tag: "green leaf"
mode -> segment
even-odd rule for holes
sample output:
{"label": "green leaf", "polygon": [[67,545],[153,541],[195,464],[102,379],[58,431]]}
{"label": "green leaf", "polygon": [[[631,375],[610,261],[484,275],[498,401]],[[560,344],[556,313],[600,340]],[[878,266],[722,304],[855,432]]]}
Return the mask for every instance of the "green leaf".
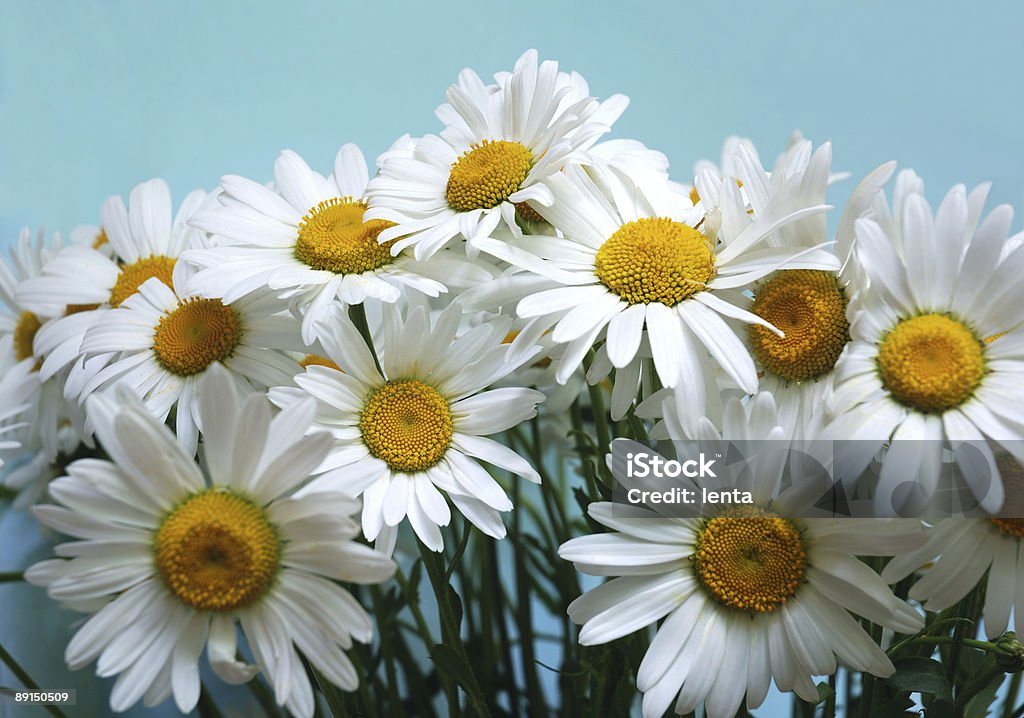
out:
{"label": "green leaf", "polygon": [[823,681],[817,684],[818,698],[814,705],[822,704],[836,694],[834,690],[827,682]]}
{"label": "green leaf", "polygon": [[941,699],[952,700],[952,690],[941,663],[933,659],[921,657],[907,657],[894,660],[895,672],[885,681],[898,690],[902,691],[932,694]]}
{"label": "green leaf", "polygon": [[925,713],[926,718],[958,718],[954,705],[948,701],[935,699],[927,707]]}
{"label": "green leaf", "polygon": [[438,669],[463,689],[474,703],[485,706],[486,702],[475,681],[466,679],[473,675],[473,669],[466,659],[458,652],[449,646],[442,644],[436,644],[431,650],[431,657]]}
{"label": "green leaf", "polygon": [[963,718],[983,718],[989,715],[989,707],[993,704],[996,699],[998,690],[1005,678],[1005,674],[997,674],[993,679],[972,698],[965,707]]}

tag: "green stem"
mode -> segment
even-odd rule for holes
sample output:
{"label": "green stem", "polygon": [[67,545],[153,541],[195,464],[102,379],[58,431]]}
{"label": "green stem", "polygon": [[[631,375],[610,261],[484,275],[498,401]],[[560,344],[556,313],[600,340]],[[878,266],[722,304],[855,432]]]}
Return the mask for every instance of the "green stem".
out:
{"label": "green stem", "polygon": [[[525,549],[517,540],[513,547],[514,551],[514,568],[516,580],[517,605],[516,616],[522,663],[530,714],[541,715],[540,707],[544,704],[537,668],[532,635],[532,606],[529,588],[530,579],[527,575],[524,557]],[[521,512],[513,512],[512,536],[521,537]],[[519,505],[520,482],[513,484],[513,505]]]}
{"label": "green stem", "polygon": [[[375,614],[381,623],[380,627],[382,660],[384,661],[388,684],[387,689],[389,699],[391,703],[391,715],[397,715],[401,710],[401,699],[398,692],[398,679],[395,667],[395,659],[392,642],[392,628],[394,621],[394,614],[389,614],[385,619],[383,611],[383,596],[379,586],[371,586],[371,594]],[[361,686],[364,681],[360,681]]]}
{"label": "green stem", "polygon": [[281,716],[280,709],[277,705],[272,692],[267,684],[261,678],[257,677],[247,683],[250,690],[260,705],[265,715],[269,717],[278,718]]}
{"label": "green stem", "polygon": [[836,697],[837,683],[836,674],[834,673],[828,676],[828,683],[831,689],[830,694],[826,700],[823,713],[823,718],[835,718],[836,714],[836,705],[837,695]]}
{"label": "green stem", "polygon": [[363,338],[373,358],[377,370],[382,376],[385,376],[379,359],[375,350],[372,334],[369,328],[364,305],[360,303],[349,307],[349,317]]}
{"label": "green stem", "polygon": [[1014,711],[1014,705],[1021,685],[1022,673],[1018,672],[1012,675],[1011,679],[1001,712],[1002,718],[1012,718]]}
{"label": "green stem", "polygon": [[15,582],[19,582],[24,581],[24,572],[18,571],[16,572],[0,572],[0,583]]}
{"label": "green stem", "polygon": [[583,457],[587,450],[582,439],[586,434],[579,397],[570,406],[570,416],[575,435],[575,454],[580,458],[582,470],[587,483],[589,494],[590,501],[600,501],[602,496],[599,486],[593,462]]}
{"label": "green stem", "polygon": [[1004,652],[998,646],[990,642],[966,638],[958,639],[954,636],[924,636],[904,641],[902,645],[926,644],[939,645],[960,645],[978,649],[989,652],[1000,653]]}
{"label": "green stem", "polygon": [[211,697],[205,686],[202,684],[197,709],[200,718],[223,718],[223,715],[218,707]]}
{"label": "green stem", "polygon": [[599,385],[588,386],[599,452],[599,461],[603,465],[606,454],[610,452],[611,437],[609,429],[609,424],[605,407],[603,391]]}
{"label": "green stem", "polygon": [[[460,626],[449,593],[451,587],[446,578],[443,553],[435,553],[417,541],[418,548],[434,592],[438,607],[442,633],[443,643],[454,652],[469,669],[466,675],[462,676],[462,683],[476,715],[489,717],[490,713],[475,674],[472,669],[472,663],[467,654],[461,636]],[[452,715],[457,715],[459,711],[458,697],[456,693],[454,703],[449,706]]]}
{"label": "green stem", "polygon": [[[26,689],[35,690],[39,690],[39,687],[8,651],[0,643],[0,659],[8,668],[12,673],[22,684]],[[67,718],[66,714],[55,706],[49,705],[42,706],[49,713],[56,718]]]}
{"label": "green stem", "polygon": [[969,682],[965,686],[957,695],[954,704],[954,710],[956,715],[963,715],[967,705],[973,697],[981,691],[998,676],[1005,672],[997,666],[994,666],[982,674],[975,677]]}

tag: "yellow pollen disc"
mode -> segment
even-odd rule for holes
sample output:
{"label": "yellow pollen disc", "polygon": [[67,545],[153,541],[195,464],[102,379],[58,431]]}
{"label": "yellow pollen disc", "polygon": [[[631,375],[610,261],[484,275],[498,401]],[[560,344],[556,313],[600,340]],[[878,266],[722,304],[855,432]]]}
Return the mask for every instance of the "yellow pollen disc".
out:
{"label": "yellow pollen disc", "polygon": [[161,318],[156,328],[153,349],[158,361],[165,369],[179,376],[188,376],[202,372],[213,362],[222,360],[231,355],[241,338],[242,331],[236,311],[215,298],[190,298],[181,301],[175,309]]}
{"label": "yellow pollen disc", "polygon": [[70,304],[65,306],[65,316],[69,316],[75,314],[96,309],[101,305],[97,304]]}
{"label": "yellow pollen disc", "polygon": [[175,259],[164,256],[153,256],[144,258],[130,264],[122,264],[115,284],[111,291],[109,302],[113,307],[117,307],[126,299],[137,292],[140,285],[150,278],[157,278],[169,287],[173,287],[172,275],[175,264]]}
{"label": "yellow pollen disc", "polygon": [[15,359],[19,362],[33,356],[33,340],[41,325],[39,318],[33,312],[23,311],[19,316],[13,332],[13,344]]}
{"label": "yellow pollen disc", "polygon": [[942,412],[960,405],[969,398],[980,383],[985,372],[984,344],[962,323],[944,314],[926,314],[903,320],[882,339],[877,360],[883,384],[898,401],[921,412]]}
{"label": "yellow pollen disc", "polygon": [[446,198],[450,207],[458,211],[468,211],[495,207],[519,190],[526,178],[534,160],[532,153],[520,143],[502,140],[494,141],[485,140],[472,146],[452,164],[446,188]]}
{"label": "yellow pollen disc", "polygon": [[598,279],[613,292],[632,304],[657,302],[671,307],[705,289],[715,272],[715,254],[708,238],[698,230],[667,218],[642,218],[621,226],[597,251],[595,262],[595,273]]}
{"label": "yellow pollen disc", "polygon": [[993,518],[988,519],[1001,534],[1018,539],[1024,539],[1024,519],[1018,518]]}
{"label": "yellow pollen disc", "polygon": [[328,271],[338,274],[359,274],[377,269],[393,260],[390,250],[396,239],[382,244],[378,242],[379,233],[395,224],[385,220],[371,220],[364,222],[363,217],[367,207],[365,202],[348,197],[327,199],[308,211],[299,224],[294,256],[300,261],[314,269]]}
{"label": "yellow pollen disc", "polygon": [[764,327],[752,324],[748,326],[748,335],[757,359],[768,372],[789,381],[807,381],[831,372],[849,338],[849,325],[845,315],[847,305],[845,294],[835,275],[829,272],[812,270],[787,270],[778,273],[759,288],[751,311],[785,332],[783,338]]}
{"label": "yellow pollen disc", "polygon": [[246,499],[225,490],[212,489],[191,497],[172,511],[158,529],[153,546],[158,573],[170,591],[188,606],[204,611],[232,611],[249,605],[264,595],[271,586],[279,568],[280,543],[276,532],[260,508]]}
{"label": "yellow pollen disc", "polygon": [[530,222],[537,223],[545,222],[544,218],[526,202],[518,202],[514,204],[517,215],[522,219]]}
{"label": "yellow pollen disc", "polygon": [[422,471],[436,464],[443,457],[451,442],[453,431],[453,421],[448,402],[435,388],[416,380],[390,381],[375,391],[365,403],[359,425],[364,442],[372,455],[384,461],[394,470],[406,472]]}
{"label": "yellow pollen disc", "polygon": [[309,354],[299,361],[300,366],[305,369],[310,366],[323,366],[340,371],[342,371],[338,364],[329,358],[317,355]]}
{"label": "yellow pollen disc", "polygon": [[97,235],[95,237],[92,243],[92,249],[98,249],[107,244],[109,240],[104,229],[101,228]]}
{"label": "yellow pollen disc", "polygon": [[693,205],[696,205],[700,201],[700,197],[696,188],[696,185],[689,191],[689,197]]}
{"label": "yellow pollen disc", "polygon": [[806,568],[806,551],[798,530],[790,521],[767,511],[746,507],[709,520],[699,534],[693,559],[698,578],[714,599],[723,605],[747,612],[770,612],[782,605],[796,592],[804,577]]}

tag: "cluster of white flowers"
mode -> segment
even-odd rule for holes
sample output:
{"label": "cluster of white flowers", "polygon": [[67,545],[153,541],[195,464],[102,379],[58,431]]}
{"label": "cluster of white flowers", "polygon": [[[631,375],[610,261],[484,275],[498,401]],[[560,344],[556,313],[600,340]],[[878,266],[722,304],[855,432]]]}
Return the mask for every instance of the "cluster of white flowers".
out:
{"label": "cluster of white flowers", "polygon": [[[659,431],[671,437],[858,439],[854,476],[873,462],[883,500],[908,479],[933,492],[946,445],[974,442],[995,471],[990,440],[1024,461],[1024,240],[1011,236],[1012,209],[1002,205],[984,216],[987,187],[953,187],[934,213],[914,172],[902,171],[885,199],[894,164],[884,164],[856,185],[831,237],[826,222],[832,148],[797,137],[769,170],[748,140],[730,139],[718,166],[699,162],[693,176],[670,178],[666,157],[634,140],[601,140],[627,106],[626,98],[594,99],[584,80],[529,51],[490,84],[466,69],[437,110],[440,134],[400,138],[378,159],[373,177],[356,145],[342,145],[326,177],[289,149],[280,153],[268,184],[229,174],[214,192],[192,191],[174,211],[167,183],[155,178],[102,205],[100,226],[76,229],[69,243],[24,232],[0,273],[0,445],[7,485],[43,524],[75,539],[26,574],[58,601],[91,615],[69,644],[65,659],[75,669],[96,659],[99,676],[120,675],[110,698],[114,710],[173,699],[187,713],[199,700],[199,653],[226,682],[244,682],[263,670],[279,702],[299,717],[314,714],[314,694],[300,657],[348,691],[360,680],[344,649],[372,637],[372,618],[338,582],[375,583],[390,579],[398,530],[406,519],[422,545],[441,552],[453,507],[488,537],[506,536],[502,514],[516,507],[486,465],[536,483],[539,469],[495,437],[538,415],[564,434],[559,415],[592,387],[609,394],[607,421],[660,419]],[[574,538],[559,551],[582,572],[615,577],[567,607],[585,645],[607,642],[664,619],[636,676],[646,717],[704,707],[716,718],[761,705],[771,684],[814,701],[813,675],[835,673],[838,659],[853,669],[886,676],[894,666],[850,613],[901,633],[913,633],[923,619],[887,586],[942,554],[911,596],[945,609],[978,583],[990,564],[989,632],[1005,630],[1012,604],[1024,612],[1024,519],[979,519],[924,531],[919,521],[800,519],[799,502],[768,479],[752,486],[757,508],[706,518],[625,518],[605,503],[592,503],[589,515],[611,532]],[[999,480],[971,488],[993,515],[1004,503]],[[881,576],[855,557],[902,555]],[[955,590],[942,577],[971,567]],[[238,657],[239,625],[250,653]]]}

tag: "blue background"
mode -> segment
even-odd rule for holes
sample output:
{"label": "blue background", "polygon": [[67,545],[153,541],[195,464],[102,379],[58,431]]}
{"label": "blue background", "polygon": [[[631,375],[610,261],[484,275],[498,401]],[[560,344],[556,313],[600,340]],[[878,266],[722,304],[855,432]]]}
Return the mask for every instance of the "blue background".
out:
{"label": "blue background", "polygon": [[[487,79],[531,46],[586,76],[598,97],[622,91],[633,101],[612,135],[636,138],[668,154],[677,180],[687,181],[694,160],[717,157],[726,134],[751,136],[767,162],[775,157],[795,127],[816,141],[834,140],[834,168],[860,176],[890,158],[920,171],[934,203],[955,182],[996,181],[991,203],[1008,202],[1020,210],[1024,196],[1024,2],[1009,0],[973,5],[941,1],[830,3],[804,1],[699,3],[681,0],[633,3],[594,0],[584,3],[526,0],[515,2],[349,3],[307,0],[300,3],[179,0],[171,4],[122,0],[74,2],[0,0],[0,247],[10,242],[23,224],[67,231],[78,223],[96,224],[101,201],[155,175],[168,179],[178,200],[195,187],[213,188],[225,172],[268,181],[276,153],[290,146],[323,172],[330,170],[336,149],[344,142],[358,142],[371,159],[402,133],[422,134],[440,129],[432,113],[460,69],[469,65]],[[24,646],[34,639],[44,650],[25,661],[44,682],[87,687],[91,668],[69,677],[56,663],[71,616],[57,612],[35,588],[8,586],[3,590],[6,618],[0,636]],[[46,553],[37,531],[17,516],[0,517],[6,552],[0,570],[15,570]],[[758,715],[786,714],[786,701],[775,695]],[[842,202],[853,181],[837,189],[832,200]],[[86,687],[89,705],[103,704]],[[17,625],[38,627],[30,638]]]}
{"label": "blue background", "polygon": [[[523,49],[531,47],[586,76],[597,96],[626,92],[633,102],[614,130],[616,137],[634,137],[668,154],[678,180],[686,180],[696,158],[717,158],[723,137],[734,132],[754,138],[766,160],[774,159],[795,127],[816,141],[835,140],[835,167],[861,175],[890,158],[920,171],[934,202],[955,182],[996,181],[992,199],[1019,207],[1024,196],[1024,3],[1008,0],[973,4],[939,1],[830,3],[804,1],[699,3],[683,0],[632,3],[595,0],[586,3],[528,0],[513,2],[297,2],[73,2],[0,0],[0,244],[9,241],[23,224],[65,230],[79,223],[97,223],[101,201],[155,175],[168,178],[177,199],[195,187],[212,188],[225,172],[267,181],[278,150],[290,146],[326,173],[340,143],[355,141],[372,158],[402,133],[422,134],[440,129],[432,113],[460,69],[469,65],[484,77],[510,66]],[[840,202],[853,183],[846,183],[834,196]]]}

